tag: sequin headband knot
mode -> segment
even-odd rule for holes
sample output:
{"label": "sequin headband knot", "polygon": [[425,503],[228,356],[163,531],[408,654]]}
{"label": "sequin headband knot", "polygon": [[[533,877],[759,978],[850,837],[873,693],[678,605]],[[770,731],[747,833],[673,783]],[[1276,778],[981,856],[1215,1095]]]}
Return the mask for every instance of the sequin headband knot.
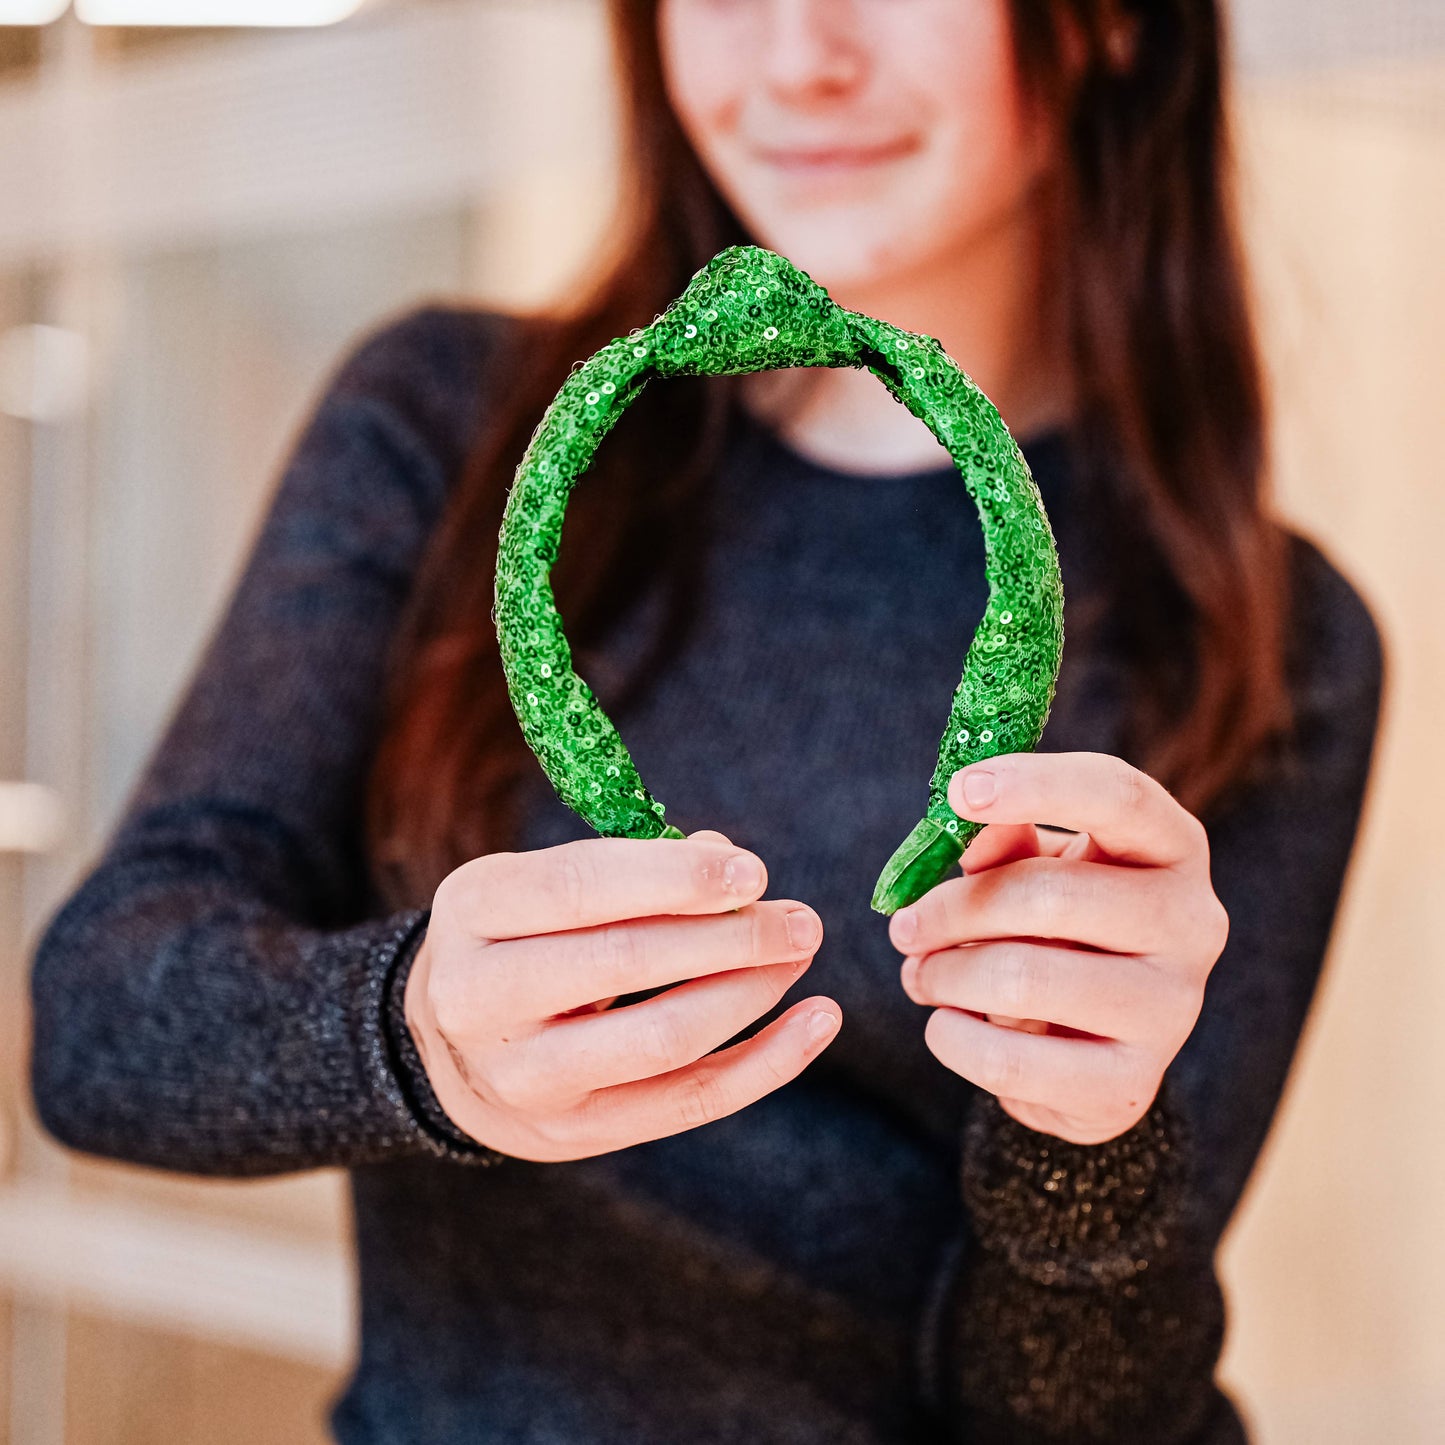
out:
{"label": "sequin headband knot", "polygon": [[935,339],[841,307],[812,279],[779,254],[756,246],[732,246],[715,256],[651,325],[612,340],[570,373],[537,425],[516,472],[499,535],[494,612],[508,692],[525,738],[562,800],[603,836],[683,838],[641,780],[619,735],[586,682],[575,673],[550,584],[567,498],[607,432],[652,377],[736,374],[795,367],[866,367],[936,435],[952,457],[978,510],[984,537],[989,599],[968,651],[940,746],[925,813],[883,866],[871,901],[874,910],[891,915],[940,881],[983,825],[957,816],[946,800],[948,780],[960,767],[1000,753],[1034,749],[1053,701],[1062,654],[1063,598],[1057,550],[1038,489],[1021,452],[992,403]]}

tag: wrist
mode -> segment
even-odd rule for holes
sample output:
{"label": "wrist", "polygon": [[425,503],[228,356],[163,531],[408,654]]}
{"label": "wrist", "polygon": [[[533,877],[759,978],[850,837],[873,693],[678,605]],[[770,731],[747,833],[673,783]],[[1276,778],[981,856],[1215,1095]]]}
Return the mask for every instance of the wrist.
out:
{"label": "wrist", "polygon": [[427,989],[430,970],[430,952],[429,948],[430,922],[429,917],[422,927],[409,960],[404,963],[399,978],[402,1000],[402,1020],[412,1047],[423,1065],[430,1070],[427,1045],[429,1009],[427,999]]}
{"label": "wrist", "polygon": [[[399,956],[388,992],[387,1020],[400,1084],[416,1123],[437,1153],[454,1160],[490,1165],[511,1157],[481,1143],[457,1124],[443,1102],[437,1087],[449,1092],[453,1083],[461,1087],[446,1049],[431,1045],[439,1036],[428,1024],[427,983],[430,965],[429,938],[430,913],[422,915],[417,934]],[[432,1069],[436,1068],[443,1077],[434,1080]]]}
{"label": "wrist", "polygon": [[962,1167],[963,1197],[982,1248],[1006,1257],[1014,1268],[1039,1282],[1065,1285],[1108,1284],[1134,1278],[1171,1250],[1180,1226],[1190,1148],[1184,1119],[1174,1105],[1167,1081],[1146,1114],[1126,1133],[1098,1144],[1078,1144],[1029,1128],[1009,1116],[991,1093],[978,1096],[965,1133]]}

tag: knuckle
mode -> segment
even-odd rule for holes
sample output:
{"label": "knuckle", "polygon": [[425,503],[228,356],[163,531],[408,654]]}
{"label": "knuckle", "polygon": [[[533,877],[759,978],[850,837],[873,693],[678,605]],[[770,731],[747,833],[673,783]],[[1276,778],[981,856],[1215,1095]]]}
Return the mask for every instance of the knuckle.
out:
{"label": "knuckle", "polygon": [[1181,981],[1173,1006],[1161,1029],[1172,1058],[1191,1035],[1202,1012],[1203,990]]}
{"label": "knuckle", "polygon": [[452,1039],[464,1038],[468,1034],[471,1021],[471,1011],[465,990],[461,985],[456,971],[443,965],[433,967],[426,981],[426,998],[436,1028],[445,1036]]}
{"label": "knuckle", "polygon": [[783,927],[779,911],[775,908],[762,909],[749,904],[732,917],[738,962],[758,962],[776,954],[776,947],[769,945],[770,934],[774,930],[780,933]]}
{"label": "knuckle", "polygon": [[595,988],[599,998],[610,991],[620,994],[630,992],[640,970],[643,954],[636,928],[625,925],[611,925],[597,930],[592,936],[588,957],[589,988]]}
{"label": "knuckle", "polygon": [[1050,922],[1058,922],[1066,918],[1076,900],[1078,889],[1076,873],[1066,860],[1047,858],[1032,860],[1047,865],[1033,870],[1032,887],[1034,907]]}
{"label": "knuckle", "polygon": [[1150,781],[1144,773],[1121,760],[1115,770],[1115,802],[1120,814],[1134,815],[1144,810],[1150,801]]}
{"label": "knuckle", "polygon": [[559,1143],[571,1145],[583,1140],[592,1140],[600,1135],[616,1132],[630,1116],[630,1106],[623,1103],[618,1090],[610,1087],[582,1088],[575,1090],[565,1107],[552,1111],[545,1122]]}
{"label": "knuckle", "polygon": [[541,1118],[574,1111],[590,1092],[590,1086],[584,1076],[587,1072],[584,1058],[565,1056],[559,1061],[550,1051],[543,1052],[543,1037],[537,1036],[502,1050],[488,1062],[488,1086],[509,1109],[533,1124]]}
{"label": "knuckle", "polygon": [[686,1073],[672,1089],[670,1101],[671,1112],[689,1129],[706,1123],[726,1112],[726,1099],[724,1090],[715,1071],[711,1069],[694,1069]]}
{"label": "knuckle", "polygon": [[1190,957],[1197,960],[1198,971],[1207,975],[1222,952],[1227,941],[1229,926],[1228,913],[1212,891],[1203,896],[1196,896],[1192,904],[1185,912]]}
{"label": "knuckle", "polygon": [[557,848],[548,883],[548,900],[565,921],[582,917],[592,878],[592,868],[584,859],[584,852],[573,844]]}
{"label": "knuckle", "polygon": [[1202,1008],[1203,990],[1192,976],[1154,964],[1146,965],[1145,982],[1142,993],[1131,996],[1130,1015],[1140,1020],[1134,1038],[1155,1040],[1172,1053],[1177,1051],[1192,1031]]}
{"label": "knuckle", "polygon": [[1214,948],[1214,957],[1217,958],[1223,951],[1228,941],[1231,925],[1229,913],[1218,896],[1211,893],[1212,937]]}
{"label": "knuckle", "polygon": [[761,1067],[768,1081],[769,1091],[789,1082],[795,1077],[798,1071],[792,1061],[796,1055],[796,1051],[785,1047],[781,1048],[775,1046],[764,1048],[760,1061]]}
{"label": "knuckle", "polygon": [[591,1136],[600,1122],[596,1095],[590,1095],[570,1108],[544,1113],[528,1120],[529,1133],[542,1145],[546,1158],[557,1161],[568,1160],[578,1157],[577,1152]]}
{"label": "knuckle", "polygon": [[487,928],[486,901],[495,894],[500,874],[504,874],[514,854],[497,854],[474,858],[460,865],[442,879],[435,890],[432,902],[433,917],[447,920],[468,935],[484,936]]}
{"label": "knuckle", "polygon": [[547,1102],[551,1088],[535,1068],[530,1067],[520,1050],[505,1050],[488,1061],[486,1080],[487,1094],[506,1110],[523,1115],[531,1115]]}
{"label": "knuckle", "polygon": [[545,1117],[558,1118],[575,1133],[577,1124],[585,1107],[596,1094],[590,1084],[578,1077],[574,1071],[550,1075],[535,1095],[530,1117],[534,1120]]}
{"label": "knuckle", "polygon": [[1024,1081],[1025,1072],[1023,1057],[1010,1030],[995,1027],[991,1029],[981,1052],[980,1069],[985,1081],[984,1086],[991,1092],[1002,1097],[1012,1097],[1018,1094]]}
{"label": "knuckle", "polygon": [[1019,941],[1009,941],[1000,945],[995,953],[991,982],[997,995],[1005,1006],[1001,1011],[1020,1017],[1044,1016],[1047,1012],[1051,967],[1047,953],[1036,946]]}
{"label": "knuckle", "polygon": [[457,895],[466,889],[466,873],[473,867],[473,863],[466,863],[444,876],[434,890],[431,908],[433,919],[451,915],[457,912]]}
{"label": "knuckle", "polygon": [[1116,1095],[1116,1102],[1121,1112],[1131,1115],[1130,1123],[1135,1122],[1151,1105],[1159,1089],[1161,1072],[1150,1060],[1139,1058],[1125,1060],[1121,1067],[1122,1095]]}
{"label": "knuckle", "polygon": [[463,866],[463,873],[470,895],[475,897],[479,907],[485,906],[486,900],[495,894],[499,886],[514,887],[529,869],[535,868],[535,854],[504,850],[478,856]]}
{"label": "knuckle", "polygon": [[960,934],[971,910],[976,908],[981,896],[987,896],[990,885],[996,881],[990,870],[971,878],[959,877],[947,879],[937,884],[912,906],[918,915],[920,936],[931,938]]}
{"label": "knuckle", "polygon": [[687,1060],[688,1046],[688,1032],[683,1021],[675,1009],[658,1009],[643,1025],[638,1049],[640,1062],[654,1074],[668,1072]]}

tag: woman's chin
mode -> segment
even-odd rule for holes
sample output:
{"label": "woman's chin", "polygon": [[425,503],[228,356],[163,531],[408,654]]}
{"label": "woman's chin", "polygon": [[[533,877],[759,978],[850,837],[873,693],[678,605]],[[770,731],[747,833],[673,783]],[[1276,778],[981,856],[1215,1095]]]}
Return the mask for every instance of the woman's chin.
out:
{"label": "woman's chin", "polygon": [[873,288],[901,266],[899,233],[878,229],[876,209],[831,208],[799,214],[772,213],[766,222],[748,227],[759,244],[782,255],[826,289],[839,304],[847,305],[846,293]]}

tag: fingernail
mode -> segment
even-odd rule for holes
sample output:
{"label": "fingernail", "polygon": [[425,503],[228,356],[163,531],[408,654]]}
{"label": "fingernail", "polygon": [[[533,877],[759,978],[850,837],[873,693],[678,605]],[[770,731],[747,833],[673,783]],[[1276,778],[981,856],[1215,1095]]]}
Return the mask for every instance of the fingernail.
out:
{"label": "fingernail", "polygon": [[916,913],[910,908],[905,908],[896,912],[893,916],[893,932],[896,939],[906,944],[914,940],[918,930],[918,922]]}
{"label": "fingernail", "polygon": [[996,789],[995,778],[992,773],[985,771],[970,771],[964,773],[962,786],[964,799],[967,804],[975,807],[987,805],[993,801]]}
{"label": "fingernail", "polygon": [[819,940],[821,932],[819,920],[813,911],[805,909],[793,909],[786,914],[785,925],[787,936],[792,947],[800,949],[813,947]]}
{"label": "fingernail", "polygon": [[839,1023],[839,1016],[829,1011],[819,1009],[809,1015],[807,1026],[808,1038],[815,1043],[823,1041],[834,1033]]}
{"label": "fingernail", "polygon": [[762,865],[755,856],[743,852],[729,857],[725,864],[723,878],[724,888],[731,892],[748,893],[755,891],[761,884],[763,876]]}

